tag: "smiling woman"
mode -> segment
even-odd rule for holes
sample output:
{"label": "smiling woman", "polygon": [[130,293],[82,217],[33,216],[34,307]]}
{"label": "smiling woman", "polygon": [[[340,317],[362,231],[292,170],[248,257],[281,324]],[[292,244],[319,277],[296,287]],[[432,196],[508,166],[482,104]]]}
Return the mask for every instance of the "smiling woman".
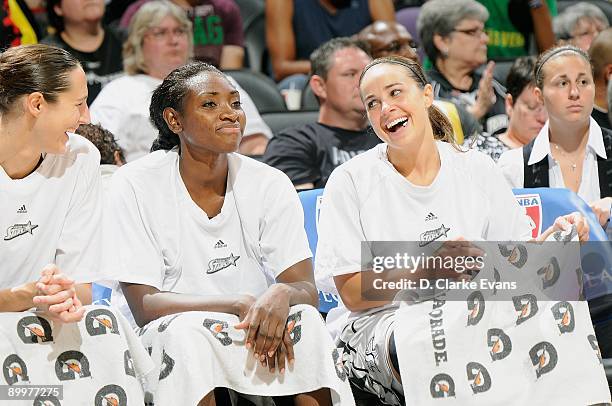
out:
{"label": "smiling woman", "polygon": [[[387,405],[420,404],[414,392],[403,388],[418,388],[429,393],[429,384],[422,375],[400,376],[402,366],[410,357],[399,358],[395,338],[397,302],[391,302],[392,296],[369,296],[368,272],[364,272],[368,259],[384,255],[387,246],[380,248],[374,241],[392,241],[413,242],[423,247],[437,240],[462,241],[442,245],[459,249],[452,257],[476,257],[483,254],[466,241],[524,241],[530,238],[529,221],[491,158],[475,150],[461,151],[454,143],[451,127],[444,115],[433,106],[433,91],[418,63],[403,57],[386,57],[373,60],[363,71],[359,87],[372,129],[384,143],[344,163],[333,172],[326,185],[320,211],[315,271],[321,279],[330,274],[342,300],[340,306],[328,314],[328,326],[338,326],[337,342],[343,350],[344,365],[351,383],[362,390],[371,393]],[[385,281],[409,281],[417,284],[430,279],[461,279],[458,272],[421,267],[409,272],[398,267],[385,273]],[[588,227],[582,217],[574,214],[560,219],[541,238],[571,222],[576,223],[581,240],[588,236]],[[418,304],[424,314],[432,310],[424,302]],[[456,301],[446,306],[463,306]]]}
{"label": "smiling woman", "polygon": [[[63,383],[63,399],[79,399],[91,405],[102,393],[111,399],[142,403],[144,395],[136,377],[147,372],[150,360],[137,342],[126,321],[110,310],[87,306],[91,301],[91,282],[104,278],[99,270],[101,217],[99,155],[92,143],[73,133],[80,124],[89,122],[86,78],[80,63],[66,51],[45,45],[32,45],[7,49],[0,56],[0,188],[1,230],[6,233],[0,243],[0,336],[0,362],[4,362],[4,379],[10,385],[20,382],[48,385]],[[74,379],[78,377],[94,377],[85,384]],[[35,345],[52,341],[53,345]],[[26,312],[36,307],[38,311]]]}
{"label": "smiling woman", "polygon": [[213,388],[226,387],[242,393],[264,396],[295,395],[297,405],[353,404],[350,389],[345,379],[335,367],[334,346],[316,309],[317,300],[307,239],[303,227],[303,214],[296,192],[288,178],[278,170],[236,153],[246,124],[239,93],[223,73],[205,63],[192,63],[171,71],[151,97],[150,116],[159,132],[151,154],[121,168],[113,175],[108,202],[108,213],[115,220],[106,238],[113,241],[115,254],[106,267],[115,271],[121,286],[113,299],[138,326],[145,347],[150,347],[158,369],[147,383],[157,404],[203,405],[214,404]]}

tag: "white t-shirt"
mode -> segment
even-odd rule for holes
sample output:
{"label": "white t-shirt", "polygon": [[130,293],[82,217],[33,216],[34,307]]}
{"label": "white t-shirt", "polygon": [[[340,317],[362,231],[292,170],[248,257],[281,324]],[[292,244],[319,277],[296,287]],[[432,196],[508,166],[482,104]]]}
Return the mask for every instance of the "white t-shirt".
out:
{"label": "white t-shirt", "polygon": [[[529,219],[517,202],[511,190],[504,181],[503,176],[491,158],[475,150],[460,152],[448,143],[437,142],[441,165],[439,173],[430,186],[417,186],[412,184],[401,175],[387,159],[387,144],[381,144],[338,167],[332,174],[327,182],[322,201],[318,229],[318,241],[315,265],[316,280],[330,280],[334,275],[361,272],[361,241],[420,241],[433,235],[438,242],[463,236],[468,241],[489,240],[493,241],[528,240],[531,235]],[[346,320],[348,309],[341,306],[328,315],[328,324],[340,319]],[[356,313],[351,316],[357,316],[364,313]]]}
{"label": "white t-shirt", "polygon": [[[605,159],[606,155],[601,128],[591,116],[586,151],[584,159],[580,186],[577,194],[586,202],[590,203],[600,199],[599,177],[597,160],[598,156]],[[549,122],[547,121],[540,131],[535,140],[528,164],[536,163],[546,158],[548,163],[549,187],[554,188],[565,188],[565,184],[559,164],[553,159],[550,148],[549,135]],[[523,147],[507,151],[499,157],[498,164],[501,170],[511,187],[516,188],[524,188]]]}
{"label": "white t-shirt", "polygon": [[[161,84],[162,80],[143,74],[126,75],[112,81],[105,86],[93,102],[90,109],[92,123],[99,124],[114,134],[117,141],[124,151],[126,161],[130,162],[149,153],[153,141],[157,138],[158,132],[150,120],[149,108],[153,91]],[[233,78],[227,76],[228,79],[239,92],[242,104],[246,117],[246,125],[244,136],[262,133],[268,137],[272,138],[272,133],[261,117],[254,103],[248,94],[238,84]]]}
{"label": "white t-shirt", "polygon": [[47,154],[41,164],[34,172],[22,179],[11,179],[0,166],[0,174],[0,229],[3,234],[0,240],[0,288],[6,288],[38,280],[43,267],[54,262],[62,271],[79,283],[91,282],[102,278],[99,272],[100,254],[100,232],[102,209],[100,190],[99,152],[91,142],[76,134],[69,134],[66,153],[61,155]]}
{"label": "white t-shirt", "polygon": [[279,274],[294,264],[312,256],[303,226],[303,212],[297,195],[290,181],[282,172],[239,154],[228,154],[229,172],[225,199],[220,213],[211,219],[190,197],[178,169],[179,156],[176,150],[158,151],[118,169],[112,178],[107,212],[112,221],[105,239],[114,243],[112,255],[113,263],[106,265],[115,271],[115,280],[148,285],[163,291],[203,295],[240,294],[261,295]]}

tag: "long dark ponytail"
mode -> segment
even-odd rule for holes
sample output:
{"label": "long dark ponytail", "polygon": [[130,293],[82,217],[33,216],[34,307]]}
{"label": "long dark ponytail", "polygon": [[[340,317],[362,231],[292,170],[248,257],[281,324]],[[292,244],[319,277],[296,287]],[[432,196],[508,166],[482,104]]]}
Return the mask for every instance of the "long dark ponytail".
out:
{"label": "long dark ponytail", "polygon": [[[428,82],[422,69],[419,63],[404,57],[395,55],[378,58],[370,62],[364,69],[360,78],[360,85],[366,72],[372,67],[376,65],[385,63],[399,65],[405,67],[409,74],[422,90]],[[452,126],[445,114],[441,112],[439,108],[432,104],[428,109],[429,120],[432,127],[434,139],[448,142],[456,146],[456,143]]]}

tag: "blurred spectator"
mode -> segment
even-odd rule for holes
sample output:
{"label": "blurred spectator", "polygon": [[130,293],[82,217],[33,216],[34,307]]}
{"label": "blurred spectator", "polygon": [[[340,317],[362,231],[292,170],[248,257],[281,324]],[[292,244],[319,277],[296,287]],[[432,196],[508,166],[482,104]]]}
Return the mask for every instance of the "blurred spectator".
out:
{"label": "blurred spectator", "polygon": [[400,55],[418,62],[418,58],[416,51],[417,45],[410,34],[404,26],[394,21],[377,21],[365,27],[359,34],[358,38],[367,43],[370,47],[370,52],[373,58],[375,58],[392,55]]}
{"label": "blurred spectator", "polygon": [[[607,100],[608,106],[612,106],[612,81],[611,79],[608,83],[607,96]],[[608,118],[610,123],[612,123],[612,109],[610,108],[608,108]]]}
{"label": "blurred spectator", "polygon": [[122,149],[117,143],[112,133],[99,125],[89,124],[81,124],[76,131],[76,133],[86,138],[93,143],[100,153],[100,166],[103,183],[105,187],[110,178],[117,168],[125,163],[125,157]]}
{"label": "blurred spectator", "polygon": [[[399,55],[418,62],[418,58],[415,50],[416,46],[411,35],[404,26],[396,22],[377,21],[363,29],[359,34],[358,38],[368,44],[372,58],[377,58],[392,55]],[[452,124],[456,139],[458,143],[462,143],[464,137],[475,135],[480,133],[481,129],[480,125],[470,113],[460,105],[458,106],[448,101],[437,99],[436,102],[437,107],[446,114]]]}
{"label": "blurred spectator", "polygon": [[47,10],[50,25],[56,32],[44,38],[41,42],[65,49],[79,59],[87,76],[89,93],[87,102],[89,106],[104,86],[122,72],[121,41],[118,35],[111,30],[103,27],[102,20],[105,10],[105,0],[47,0]]}
{"label": "blurred spectator", "polygon": [[312,74],[310,85],[320,104],[318,124],[307,124],[283,130],[271,140],[264,156],[264,162],[285,172],[298,189],[319,188],[324,187],[331,172],[338,166],[354,156],[371,148],[381,141],[374,134],[366,130],[367,124],[365,109],[358,90],[358,84],[361,73],[371,59],[358,43],[348,38],[341,37],[326,42],[311,54]]}
{"label": "blurred spectator", "polygon": [[37,43],[42,37],[42,33],[36,20],[27,3],[22,0],[8,1],[10,0],[1,0],[0,17],[0,50],[14,46]]}
{"label": "blurred spectator", "polygon": [[[183,9],[168,1],[151,1],[146,4],[134,15],[123,51],[123,55],[126,75],[114,80],[106,86],[91,106],[91,118],[93,123],[99,123],[117,136],[118,143],[124,148],[126,160],[130,162],[149,153],[153,141],[158,133],[149,119],[149,108],[152,92],[171,71],[185,64],[193,53],[191,23]],[[264,153],[271,132],[261,118],[252,100],[236,83],[232,82],[239,92],[247,120],[244,136],[240,151],[247,154],[260,155]]]}
{"label": "blurred spectator", "polygon": [[490,62],[481,75],[475,69],[487,62],[487,47],[488,37],[483,27],[489,15],[485,7],[474,0],[430,0],[422,6],[417,25],[421,42],[428,57],[433,63],[433,68],[427,72],[430,82],[434,88],[434,97],[448,99],[457,104],[463,105],[473,116],[482,121],[486,132],[493,135],[507,128],[507,118],[504,104],[505,88],[493,78],[494,63]]}
{"label": "blurred spectator", "polygon": [[492,59],[511,59],[529,54],[530,39],[533,34],[538,51],[542,52],[554,45],[555,40],[552,25],[552,18],[557,15],[556,0],[476,0],[486,7],[489,12],[489,17],[484,26],[489,37],[488,50],[488,57]]}
{"label": "blurred spectator", "polygon": [[567,8],[554,19],[553,24],[555,35],[560,44],[571,44],[577,46],[585,51],[589,50],[591,43],[598,33],[609,27],[609,22],[602,10],[595,5],[584,2],[580,2]]}
{"label": "blurred spectator", "polygon": [[387,21],[395,21],[395,14],[392,0],[266,0],[266,39],[271,59],[275,81],[286,80],[279,83],[279,88],[283,89],[293,87],[303,89],[310,69],[309,56],[320,45],[333,38],[350,36],[355,34],[374,21],[382,20]]}
{"label": "blurred spectator", "polygon": [[470,139],[467,143],[473,143],[482,152],[489,155],[493,160],[497,161],[502,153],[510,149],[519,148],[527,144],[536,137],[548,118],[543,102],[537,98],[534,92],[535,83],[533,74],[536,58],[531,56],[517,58],[509,71],[506,82],[508,92],[505,99],[505,105],[509,121],[507,131],[497,137],[487,134],[480,134],[476,140]]}
{"label": "blurred spectator", "polygon": [[612,129],[611,122],[608,117],[608,113],[610,109],[607,99],[607,92],[608,84],[612,79],[612,28],[608,28],[600,33],[593,41],[589,50],[589,54],[593,68],[594,81],[595,85],[595,101],[592,116],[602,128]]}
{"label": "blurred spectator", "polygon": [[[171,0],[176,4],[180,6],[187,11],[188,16],[192,22],[193,30],[194,58],[225,70],[232,69],[239,69],[243,67],[244,53],[244,42],[243,25],[239,8],[234,0]],[[131,20],[140,7],[151,0],[139,0],[129,7],[121,19],[120,28],[127,29]]]}

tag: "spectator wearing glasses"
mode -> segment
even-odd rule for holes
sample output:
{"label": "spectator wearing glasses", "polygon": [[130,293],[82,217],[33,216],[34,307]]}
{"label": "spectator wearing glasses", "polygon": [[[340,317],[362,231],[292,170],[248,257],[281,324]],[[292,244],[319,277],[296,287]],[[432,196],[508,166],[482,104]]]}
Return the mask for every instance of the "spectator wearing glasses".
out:
{"label": "spectator wearing glasses", "polygon": [[474,117],[482,122],[487,133],[493,134],[503,131],[507,125],[504,102],[506,89],[493,78],[494,61],[488,63],[482,74],[475,72],[477,68],[487,62],[487,49],[488,37],[484,29],[484,25],[490,15],[485,7],[474,0],[430,0],[422,7],[417,23],[417,27],[426,55],[434,65],[427,73],[434,90],[434,97],[449,99],[457,104],[463,105]]}
{"label": "spectator wearing glasses", "polygon": [[602,31],[609,27],[609,22],[606,16],[601,9],[594,5],[585,2],[581,2],[567,8],[553,20],[553,25],[555,36],[560,44],[569,44],[574,45],[586,51],[588,51],[594,38]]}
{"label": "spectator wearing glasses", "polygon": [[104,86],[119,75],[122,71],[121,40],[115,32],[103,26],[102,21],[105,11],[105,0],[48,0],[47,9],[49,22],[55,33],[44,38],[41,42],[63,48],[79,59],[87,76],[88,86],[88,95],[87,104],[90,105]]}
{"label": "spectator wearing glasses", "polygon": [[[124,149],[126,161],[130,162],[149,153],[153,141],[158,133],[149,119],[149,108],[152,92],[171,71],[187,63],[193,54],[192,29],[191,23],[183,9],[169,1],[151,1],[141,7],[132,20],[128,36],[123,51],[126,75],[115,80],[106,87],[91,107],[92,122],[98,123],[116,135],[118,143]],[[231,83],[240,91],[243,108],[249,120],[245,132],[240,151],[247,154],[262,155],[272,134],[261,118],[252,100],[236,83]]]}
{"label": "spectator wearing glasses", "polygon": [[365,27],[359,34],[357,38],[369,44],[372,57],[375,58],[393,55],[401,55],[414,61],[419,62],[416,52],[418,45],[404,26],[396,22],[377,21]]}
{"label": "spectator wearing glasses", "polygon": [[[194,59],[208,63],[225,70],[242,68],[244,60],[243,24],[238,5],[232,0],[171,0],[177,5],[182,7],[187,13],[193,27]],[[142,6],[152,0],[138,0],[128,7],[121,19],[120,24],[121,29],[127,30],[134,15]]]}

